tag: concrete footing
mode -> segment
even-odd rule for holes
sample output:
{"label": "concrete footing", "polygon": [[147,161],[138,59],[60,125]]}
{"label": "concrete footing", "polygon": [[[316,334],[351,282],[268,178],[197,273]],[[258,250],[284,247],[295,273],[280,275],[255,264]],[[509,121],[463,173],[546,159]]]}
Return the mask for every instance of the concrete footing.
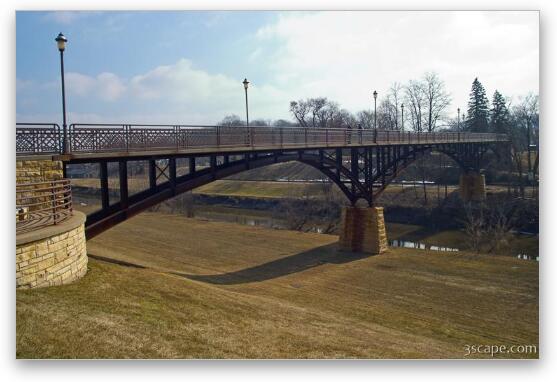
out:
{"label": "concrete footing", "polygon": [[345,251],[362,252],[373,254],[379,254],[387,252],[388,246],[383,211],[383,207],[369,207],[365,208],[353,207],[344,207],[342,213],[342,224],[339,242],[340,249]]}
{"label": "concrete footing", "polygon": [[485,185],[485,176],[482,174],[471,172],[461,174],[459,182],[459,190],[461,199],[466,202],[473,201],[480,201],[485,200],[486,196]]}

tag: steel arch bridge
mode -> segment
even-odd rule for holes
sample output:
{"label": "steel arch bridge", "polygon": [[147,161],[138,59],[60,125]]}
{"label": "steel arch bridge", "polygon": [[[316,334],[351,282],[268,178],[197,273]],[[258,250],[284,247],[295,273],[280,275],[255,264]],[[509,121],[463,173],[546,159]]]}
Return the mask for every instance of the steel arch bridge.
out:
{"label": "steel arch bridge", "polygon": [[[65,166],[80,163],[99,164],[101,209],[87,216],[86,231],[88,239],[163,201],[214,181],[248,170],[282,162],[297,161],[317,169],[338,186],[353,206],[361,199],[371,206],[384,189],[412,162],[434,151],[447,155],[457,163],[463,172],[479,172],[485,153],[490,150],[500,156],[508,147],[506,135],[453,132],[419,133],[409,132],[343,129],[258,127],[123,125],[74,125],[70,126],[69,134],[64,137],[57,126],[19,126],[16,133],[17,154],[23,156],[49,155],[53,160],[62,160]],[[146,160],[148,164],[148,189],[130,195],[128,184],[128,163]],[[119,200],[111,203],[108,182],[108,163],[118,163]],[[187,160],[188,174],[177,175],[177,160]],[[62,152],[64,139],[69,147],[69,152]],[[208,164],[202,168],[200,164],[203,160]]]}

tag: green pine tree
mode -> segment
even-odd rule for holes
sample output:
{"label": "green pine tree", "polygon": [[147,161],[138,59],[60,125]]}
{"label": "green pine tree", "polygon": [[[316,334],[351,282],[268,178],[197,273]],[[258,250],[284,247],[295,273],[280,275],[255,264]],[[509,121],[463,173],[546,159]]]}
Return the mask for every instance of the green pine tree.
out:
{"label": "green pine tree", "polygon": [[501,93],[496,90],[493,96],[492,104],[492,108],[490,111],[490,128],[491,132],[498,133],[506,133],[509,126],[509,112],[507,108],[505,99]]}
{"label": "green pine tree", "polygon": [[476,77],[473,82],[469,100],[466,127],[468,131],[475,132],[484,132],[488,131],[489,124],[488,123],[489,108],[485,90],[482,84],[481,84]]}

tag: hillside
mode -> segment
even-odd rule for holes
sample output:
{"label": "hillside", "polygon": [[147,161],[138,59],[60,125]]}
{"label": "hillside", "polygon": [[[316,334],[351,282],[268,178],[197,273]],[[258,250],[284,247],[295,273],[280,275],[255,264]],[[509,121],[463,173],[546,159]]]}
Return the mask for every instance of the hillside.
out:
{"label": "hillside", "polygon": [[[273,230],[149,213],[144,213],[88,241],[89,255],[151,267],[145,269],[90,259],[88,275],[73,285],[17,292],[17,358],[424,358],[463,358],[465,344],[538,344],[538,263],[504,257],[394,249],[388,255],[370,256],[337,252],[335,236]],[[537,354],[505,354],[504,357],[537,357]]]}

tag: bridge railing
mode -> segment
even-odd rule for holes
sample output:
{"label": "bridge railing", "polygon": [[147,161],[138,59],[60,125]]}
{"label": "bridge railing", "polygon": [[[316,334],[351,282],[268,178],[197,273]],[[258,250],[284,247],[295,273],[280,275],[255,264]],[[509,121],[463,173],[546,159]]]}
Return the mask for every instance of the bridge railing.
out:
{"label": "bridge railing", "polygon": [[31,183],[20,183],[16,184],[16,233],[22,233],[32,231],[47,226],[59,224],[71,217],[73,213],[71,187],[69,178],[61,180]]}
{"label": "bridge railing", "polygon": [[62,137],[59,125],[54,123],[16,123],[16,154],[38,154],[42,153],[46,154],[55,153],[60,153],[62,150]]}
{"label": "bridge railing", "polygon": [[[170,149],[247,148],[329,147],[394,143],[402,144],[407,143],[474,142],[483,141],[505,141],[507,136],[488,133],[442,132],[422,133],[384,130],[323,128],[281,127],[245,127],[188,125],[72,124],[69,129],[69,152],[95,152],[136,151]],[[18,125],[16,137],[17,145],[17,153],[60,152],[62,139],[58,125],[52,124],[33,129]]]}

